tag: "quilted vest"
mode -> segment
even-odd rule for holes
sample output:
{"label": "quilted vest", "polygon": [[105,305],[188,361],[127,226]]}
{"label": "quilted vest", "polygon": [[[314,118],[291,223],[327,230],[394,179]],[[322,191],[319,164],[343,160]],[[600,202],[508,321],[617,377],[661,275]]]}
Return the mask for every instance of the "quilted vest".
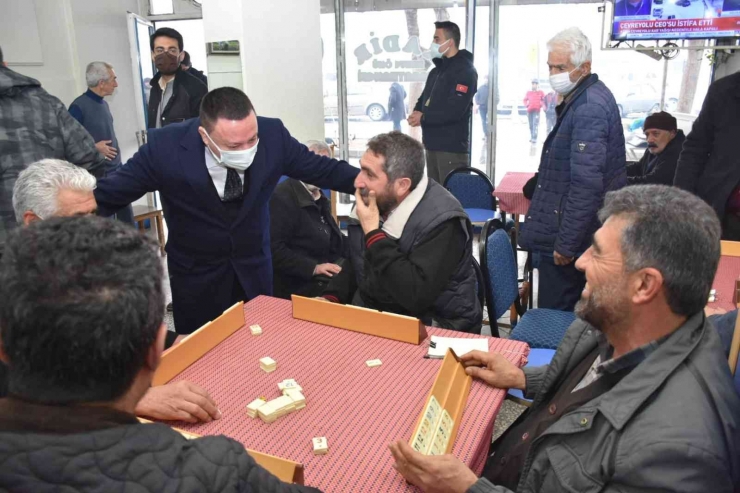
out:
{"label": "quilted vest", "polygon": [[[466,332],[479,333],[482,319],[482,310],[476,294],[476,276],[472,263],[473,230],[469,219],[458,201],[444,188],[433,180],[429,180],[427,191],[409,218],[398,241],[398,246],[402,252],[408,254],[433,230],[446,221],[456,219],[465,233],[467,239],[464,254],[458,264],[445,289],[430,308],[429,312],[418,317],[430,326],[433,319],[439,327]],[[362,281],[361,277],[363,272],[362,263],[364,248],[364,241],[356,241],[357,236],[364,236],[358,224],[349,225],[351,255],[358,277],[358,283]],[[438,247],[444,250],[445,244]],[[357,250],[361,247],[363,252]]]}

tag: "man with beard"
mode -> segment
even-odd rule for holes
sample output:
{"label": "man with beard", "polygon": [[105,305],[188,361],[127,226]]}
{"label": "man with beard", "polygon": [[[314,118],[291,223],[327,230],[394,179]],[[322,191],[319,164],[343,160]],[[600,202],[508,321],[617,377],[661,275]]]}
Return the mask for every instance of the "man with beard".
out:
{"label": "man with beard", "polygon": [[415,140],[399,132],[378,135],[369,141],[367,150],[360,160],[361,170],[354,183],[356,188],[356,207],[348,227],[351,261],[332,280],[324,293],[325,299],[419,318],[426,324],[460,331],[480,333],[482,310],[476,295],[476,278],[473,266],[472,251],[473,231],[470,221],[458,201],[442,186],[424,176],[424,147]]}
{"label": "man with beard", "polygon": [[180,122],[198,116],[201,100],[208,91],[207,86],[197,78],[186,71],[179,69],[184,56],[183,45],[183,39],[179,32],[171,28],[159,28],[150,38],[152,57],[158,72],[150,81],[151,88],[148,106],[148,129],[161,128],[171,123]]}
{"label": "man with beard", "polygon": [[628,184],[654,184],[673,185],[677,164],[685,138],[684,131],[677,129],[677,119],[667,112],[658,112],[647,117],[644,122],[643,127],[648,147],[640,161],[627,166],[627,176]]}
{"label": "man with beard", "polygon": [[689,193],[665,186],[639,185],[608,193],[599,217],[603,224],[594,236],[592,246],[575,262],[578,269],[585,272],[587,283],[575,308],[579,318],[569,329],[549,366],[518,368],[498,353],[471,352],[462,357],[468,373],[497,388],[521,388],[534,404],[496,443],[480,479],[453,455],[429,457],[417,453],[405,441],[390,445],[396,468],[407,480],[427,492],[480,493],[579,491],[624,492],[650,491],[733,492],[740,486],[740,403],[717,334],[702,314],[720,257],[720,224],[709,206]]}

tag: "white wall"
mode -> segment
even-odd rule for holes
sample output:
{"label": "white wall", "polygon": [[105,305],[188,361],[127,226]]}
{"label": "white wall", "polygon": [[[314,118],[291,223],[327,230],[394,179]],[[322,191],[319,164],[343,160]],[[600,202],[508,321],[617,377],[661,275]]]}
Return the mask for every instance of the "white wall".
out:
{"label": "white wall", "polygon": [[[38,65],[26,66],[13,64],[13,60],[24,60],[27,54],[10,51],[5,56],[9,61],[9,68],[40,81],[43,87],[51,94],[59,98],[64,103],[68,105],[78,94],[78,83],[76,70],[77,62],[72,11],[69,0],[28,0],[35,4],[36,25],[38,30],[43,62]],[[22,19],[23,23],[32,26],[33,19]],[[26,29],[26,25],[18,27],[22,30]],[[0,32],[0,44],[4,42]]]}
{"label": "white wall", "polygon": [[221,87],[233,87],[244,90],[241,56],[233,55],[216,55],[212,54],[207,56],[208,81],[209,91]]}
{"label": "white wall", "polygon": [[[0,9],[4,14],[0,17],[0,44],[5,52],[4,61],[19,64],[39,64],[43,63],[34,2],[26,0],[1,0]],[[7,57],[8,52],[12,57]]]}
{"label": "white wall", "polygon": [[323,140],[324,122],[320,14],[319,0],[244,0],[242,4],[243,24],[243,41],[241,48],[245,91],[255,106],[258,115],[280,118],[294,137],[301,141],[309,139]]}

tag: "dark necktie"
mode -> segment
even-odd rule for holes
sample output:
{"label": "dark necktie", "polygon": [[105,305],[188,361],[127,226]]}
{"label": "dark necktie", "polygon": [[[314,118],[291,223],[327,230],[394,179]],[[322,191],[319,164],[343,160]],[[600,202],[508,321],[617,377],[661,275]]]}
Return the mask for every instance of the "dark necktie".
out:
{"label": "dark necktie", "polygon": [[229,202],[241,199],[243,194],[243,187],[242,182],[237,171],[231,168],[227,168],[227,176],[224,190],[223,201],[225,202]]}

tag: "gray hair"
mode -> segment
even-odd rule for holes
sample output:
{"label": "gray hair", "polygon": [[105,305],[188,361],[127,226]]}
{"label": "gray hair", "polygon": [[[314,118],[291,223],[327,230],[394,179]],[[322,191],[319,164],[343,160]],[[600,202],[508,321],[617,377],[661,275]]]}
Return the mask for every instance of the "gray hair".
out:
{"label": "gray hair", "polygon": [[23,221],[24,213],[29,210],[44,220],[56,215],[58,208],[57,197],[60,190],[64,189],[80,191],[93,191],[96,186],[96,179],[84,169],[63,160],[53,159],[43,159],[32,164],[20,173],[14,186],[12,201],[16,219],[20,225]]}
{"label": "gray hair", "polygon": [[577,67],[586,62],[592,60],[592,49],[590,41],[582,31],[576,27],[571,27],[560,32],[547,42],[548,51],[551,52],[556,48],[561,47],[565,47],[570,54],[570,61]]}
{"label": "gray hair", "polygon": [[380,134],[372,138],[367,144],[368,150],[379,156],[384,157],[384,170],[388,177],[389,183],[404,177],[410,178],[411,182],[410,190],[414,190],[423,177],[425,162],[423,145],[416,140],[398,131]]}
{"label": "gray hair", "polygon": [[665,295],[669,306],[676,315],[690,316],[701,311],[706,304],[718,264],[721,250],[720,242],[721,228],[716,213],[707,203],[687,191],[663,185],[641,185],[627,187],[607,194],[603,208],[599,212],[599,218],[603,223],[611,216],[623,216],[628,222],[622,233],[621,248],[626,272],[630,273],[649,267],[657,269],[663,275]]}
{"label": "gray hair", "polygon": [[101,61],[96,61],[88,64],[86,70],[86,83],[89,88],[94,88],[102,81],[104,82],[109,80],[111,76],[109,70],[113,69],[112,65]]}
{"label": "gray hair", "polygon": [[308,140],[305,144],[308,149],[316,153],[321,152],[326,152],[330,156],[332,155],[331,151],[328,145],[324,141],[316,140]]}

